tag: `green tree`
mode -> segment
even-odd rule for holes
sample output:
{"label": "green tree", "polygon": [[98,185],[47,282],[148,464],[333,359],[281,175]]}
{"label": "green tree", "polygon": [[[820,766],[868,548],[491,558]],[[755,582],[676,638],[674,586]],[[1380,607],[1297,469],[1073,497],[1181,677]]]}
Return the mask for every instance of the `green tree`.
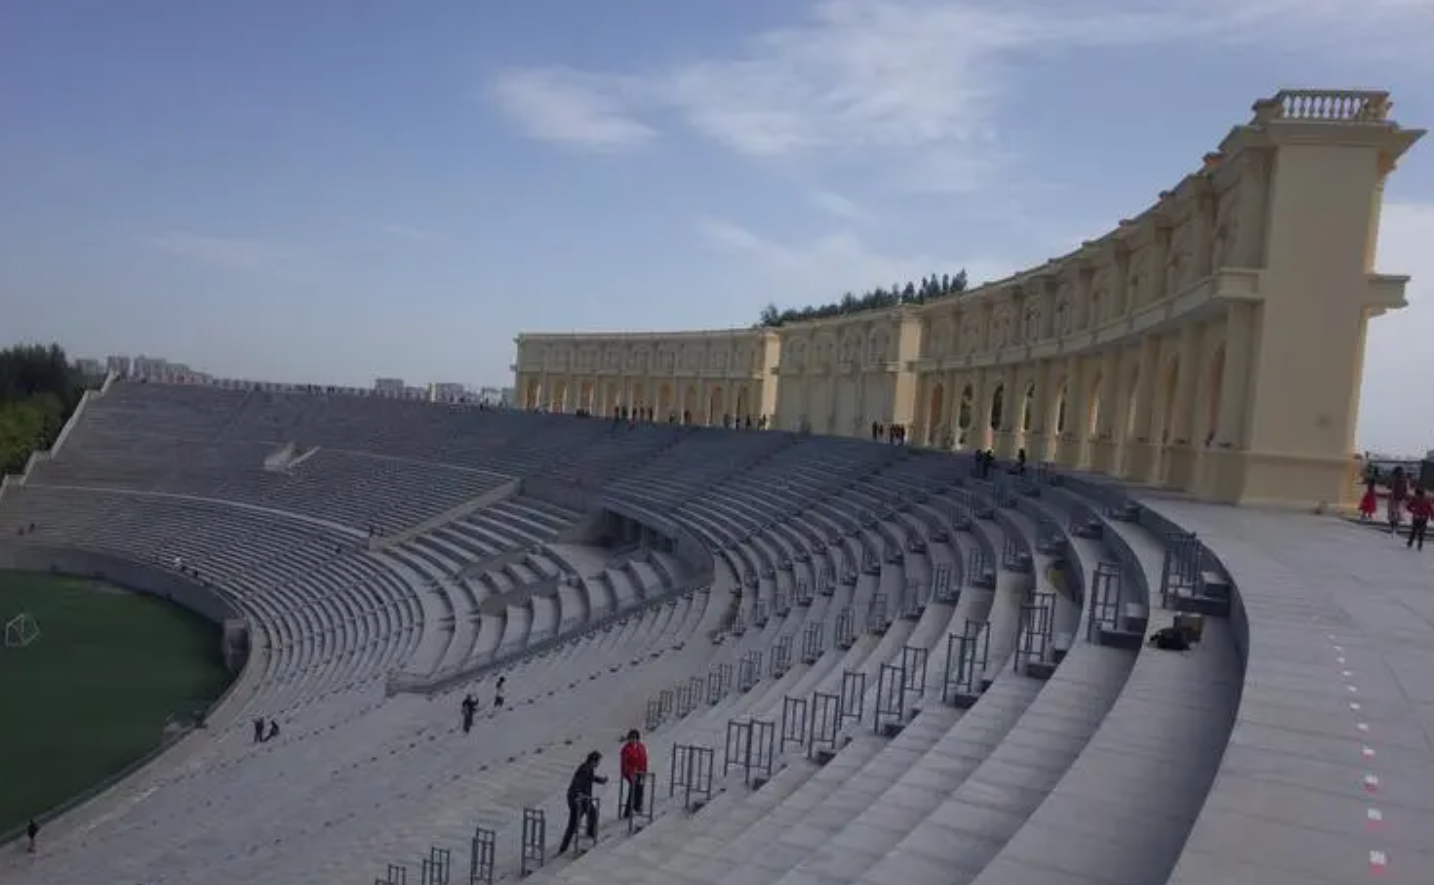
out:
{"label": "green tree", "polygon": [[45,345],[28,344],[11,347],[0,352],[0,474],[17,473],[23,469],[32,452],[51,446],[83,394],[83,383],[61,347],[55,344]]}

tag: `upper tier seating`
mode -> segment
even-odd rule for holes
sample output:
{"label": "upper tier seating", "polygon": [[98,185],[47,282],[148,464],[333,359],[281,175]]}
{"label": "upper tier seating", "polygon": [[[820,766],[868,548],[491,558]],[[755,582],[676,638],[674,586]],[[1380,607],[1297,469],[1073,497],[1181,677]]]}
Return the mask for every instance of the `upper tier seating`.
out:
{"label": "upper tier seating", "polygon": [[[498,880],[526,869],[548,882],[1029,885],[1353,881],[1377,859],[1387,881],[1422,881],[1430,751],[1391,693],[1406,664],[1380,658],[1379,630],[1426,644],[1429,630],[1350,616],[1298,558],[1261,549],[1254,533],[1283,531],[1279,544],[1330,546],[1314,563],[1333,570],[1338,543],[1380,541],[1326,521],[1204,508],[1046,469],[980,475],[968,459],[852,440],[458,410],[391,401],[119,385],[92,403],[58,457],[0,498],[0,543],[80,547],[194,571],[241,606],[261,639],[243,679],[205,732],[192,734],[144,772],[52,827],[37,858],[0,858],[0,883],[92,881],[350,883],[445,881],[431,870],[450,863],[449,882]],[[615,775],[619,736],[640,727],[652,759],[654,801],[633,830],[614,820],[619,784],[600,788],[604,831],[582,860],[556,858],[568,777],[590,748]],[[1330,765],[1351,741],[1369,756],[1397,761],[1412,783],[1382,782],[1394,827],[1341,834],[1316,811],[1335,801]],[[671,551],[647,544],[600,553],[568,539],[582,520],[569,491],[692,534],[712,555],[710,579]],[[524,477],[524,492],[389,545],[369,546],[369,522],[397,533],[484,492],[458,476]],[[264,459],[285,444],[338,458],[337,489],[279,476],[264,490]],[[1180,612],[1205,612],[1191,651],[1165,651],[1147,642]],[[1336,648],[1367,676],[1330,694],[1316,674]],[[462,674],[429,693],[385,694],[385,675]],[[1309,857],[1330,854],[1280,822],[1290,814],[1350,855],[1319,869]],[[458,730],[458,701],[472,691],[483,706],[473,735]],[[248,720],[258,714],[279,719],[282,737],[254,746]],[[1308,613],[1308,624],[1281,624],[1282,606]],[[1370,705],[1349,723],[1346,694]],[[493,709],[497,676],[506,677],[505,707]],[[1269,688],[1248,682],[1255,661]],[[1275,574],[1283,601],[1262,589]]]}

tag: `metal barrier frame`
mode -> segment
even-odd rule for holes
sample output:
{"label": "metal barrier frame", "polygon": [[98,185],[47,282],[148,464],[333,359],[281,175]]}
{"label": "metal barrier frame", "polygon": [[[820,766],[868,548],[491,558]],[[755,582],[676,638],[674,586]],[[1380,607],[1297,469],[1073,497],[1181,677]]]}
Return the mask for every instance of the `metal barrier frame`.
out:
{"label": "metal barrier frame", "polygon": [[1013,669],[1020,673],[1027,673],[1030,665],[1048,663],[1046,656],[1052,645],[1055,598],[1055,593],[1047,591],[1037,591],[1032,594],[1029,602],[1023,603],[1020,610],[1017,650],[1013,658]]}
{"label": "metal barrier frame", "polygon": [[626,778],[618,777],[619,790],[618,805],[616,813],[627,821],[627,827],[629,835],[636,831],[638,820],[644,819],[650,824],[655,818],[654,808],[656,803],[656,774],[650,771],[635,773],[634,778],[641,789],[644,801],[644,809],[636,810],[629,816],[626,812],[633,787]]}
{"label": "metal barrier frame", "polygon": [[794,744],[800,747],[807,742],[810,729],[809,716],[810,710],[809,699],[802,697],[784,696],[783,702],[779,740],[779,752],[785,754],[788,744]]}
{"label": "metal barrier frame", "polygon": [[669,798],[676,797],[678,789],[682,789],[682,807],[689,812],[694,809],[694,797],[704,803],[712,798],[715,761],[715,751],[710,747],[687,744],[673,744],[671,758],[671,776],[669,782]]}
{"label": "metal barrier frame", "polygon": [[449,885],[451,874],[451,850],[431,845],[429,856],[421,860],[420,869],[420,879],[421,885]]}
{"label": "metal barrier frame", "polygon": [[805,665],[814,665],[824,652],[824,632],[822,623],[813,621],[807,624],[804,631],[802,647],[802,660]]}
{"label": "metal barrier frame", "polygon": [[716,705],[729,693],[732,682],[732,665],[728,663],[716,663],[710,669],[707,677],[706,692],[707,701],[709,705]]}
{"label": "metal barrier frame", "polygon": [[529,807],[523,809],[522,827],[520,839],[521,852],[520,865],[520,873],[525,876],[546,865],[546,848],[547,838],[546,815],[545,810]]}
{"label": "metal barrier frame", "polygon": [[837,747],[838,736],[843,722],[841,696],[818,691],[811,696],[807,750],[809,758],[814,757],[817,751],[824,747],[834,752]]}
{"label": "metal barrier frame", "polygon": [[496,849],[496,831],[482,827],[477,827],[470,843],[471,850],[470,861],[469,885],[493,885],[495,869]]}
{"label": "metal barrier frame", "polygon": [[864,717],[867,674],[863,671],[845,670],[843,673],[839,709],[842,720],[852,719],[858,722]]}
{"label": "metal barrier frame", "polygon": [[866,623],[866,632],[878,635],[885,633],[889,626],[889,621],[887,615],[887,596],[882,593],[874,593],[867,612]]}
{"label": "metal barrier frame", "polygon": [[943,701],[948,704],[956,704],[960,698],[973,698],[980,694],[985,671],[989,663],[989,621],[966,619],[961,633],[949,633],[947,643],[947,660],[943,690]]}
{"label": "metal barrier frame", "polygon": [[743,771],[743,781],[749,786],[756,787],[770,779],[775,760],[776,724],[767,720],[749,719],[745,721],[729,720],[724,757],[724,777],[728,775],[732,768],[740,767]]}
{"label": "metal barrier frame", "polygon": [[775,678],[781,678],[791,667],[792,636],[788,634],[782,634],[772,648],[772,653],[769,658],[769,675]]}
{"label": "metal barrier frame", "polygon": [[1107,561],[1101,561],[1093,572],[1091,605],[1087,629],[1087,642],[1100,643],[1101,630],[1114,630],[1118,628],[1120,615],[1123,610],[1124,596],[1124,584],[1121,569],[1118,563]]}
{"label": "metal barrier frame", "polygon": [[903,666],[883,663],[878,672],[876,703],[873,720],[874,733],[881,734],[890,719],[896,724],[905,724],[905,688],[906,674]]}
{"label": "metal barrier frame", "polygon": [[1170,532],[1166,534],[1162,565],[1160,588],[1162,607],[1173,608],[1174,599],[1200,595],[1204,594],[1203,548],[1196,534],[1189,532]]}

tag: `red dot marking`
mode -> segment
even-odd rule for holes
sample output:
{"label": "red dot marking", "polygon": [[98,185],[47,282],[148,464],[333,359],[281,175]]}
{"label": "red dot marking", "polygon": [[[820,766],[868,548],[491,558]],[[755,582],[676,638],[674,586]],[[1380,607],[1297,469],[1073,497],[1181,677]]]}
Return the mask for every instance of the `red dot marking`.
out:
{"label": "red dot marking", "polygon": [[1382,810],[1375,808],[1367,808],[1366,829],[1370,831],[1377,831],[1382,829],[1384,820]]}
{"label": "red dot marking", "polygon": [[1362,780],[1363,785],[1366,792],[1372,794],[1377,793],[1380,785],[1379,778],[1372,774],[1366,774]]}

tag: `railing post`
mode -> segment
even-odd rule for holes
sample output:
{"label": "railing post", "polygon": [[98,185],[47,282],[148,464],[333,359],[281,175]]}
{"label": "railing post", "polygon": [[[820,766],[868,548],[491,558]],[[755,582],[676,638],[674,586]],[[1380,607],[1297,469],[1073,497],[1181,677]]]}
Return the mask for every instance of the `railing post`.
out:
{"label": "railing post", "polygon": [[522,875],[528,875],[545,865],[547,836],[545,810],[530,807],[523,810],[521,845],[520,871]]}
{"label": "railing post", "polygon": [[493,885],[495,865],[496,831],[478,826],[471,841],[469,885]]}

